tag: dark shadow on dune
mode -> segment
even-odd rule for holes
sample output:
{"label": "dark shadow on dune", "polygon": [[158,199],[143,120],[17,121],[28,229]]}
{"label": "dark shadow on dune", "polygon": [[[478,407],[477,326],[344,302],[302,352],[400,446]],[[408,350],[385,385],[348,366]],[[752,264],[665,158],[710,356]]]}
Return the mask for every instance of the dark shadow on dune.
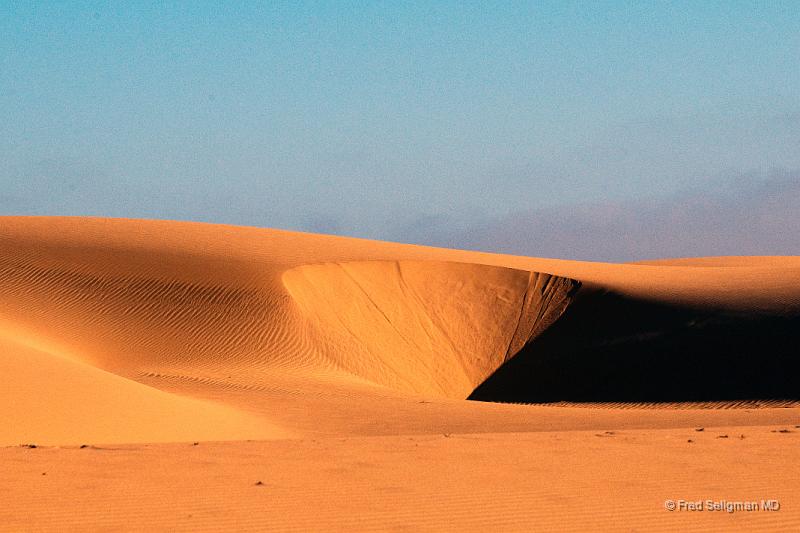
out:
{"label": "dark shadow on dune", "polygon": [[471,400],[503,402],[661,402],[800,399],[800,314],[773,315],[694,307],[679,307],[622,297],[613,293],[588,291],[580,295],[559,320],[492,375],[469,396]]}

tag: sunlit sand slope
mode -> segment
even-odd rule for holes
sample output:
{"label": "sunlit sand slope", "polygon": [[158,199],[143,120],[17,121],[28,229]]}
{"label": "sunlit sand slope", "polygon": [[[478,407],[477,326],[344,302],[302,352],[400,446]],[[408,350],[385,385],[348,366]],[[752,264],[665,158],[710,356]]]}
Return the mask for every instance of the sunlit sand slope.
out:
{"label": "sunlit sand slope", "polygon": [[[149,223],[92,220],[85,229],[75,220],[4,219],[0,258],[0,327],[6,334],[5,362],[12,376],[24,364],[23,351],[10,349],[11,342],[40,348],[25,369],[25,378],[37,384],[16,391],[17,401],[2,403],[2,410],[17,414],[20,405],[46,413],[49,399],[39,391],[52,388],[37,378],[57,374],[41,367],[63,367],[66,379],[58,391],[101,392],[115,388],[100,381],[80,381],[78,371],[176,401],[187,400],[136,384],[119,376],[141,381],[156,376],[201,377],[199,385],[243,375],[261,386],[277,374],[298,374],[339,383],[370,383],[399,391],[462,399],[561,314],[577,284],[567,278],[502,267],[435,261],[386,261],[318,262],[333,257],[365,256],[368,242],[330,239],[329,253],[309,251],[301,257],[291,255],[306,236],[286,234],[273,243],[251,240],[245,249],[215,250],[193,240],[191,232],[178,241],[156,235]],[[117,432],[93,433],[80,423],[79,409],[70,417],[61,417],[48,435],[46,423],[26,433],[27,424],[7,426],[0,438],[6,442],[35,439],[45,441],[97,438],[114,441],[177,439],[186,432]],[[217,424],[209,417],[215,438],[280,435],[267,420],[246,432],[225,430],[230,424]],[[119,396],[117,410],[149,412],[133,394]],[[90,411],[103,402],[72,398]],[[212,227],[189,225],[201,237]],[[96,420],[103,426],[104,411],[98,407]],[[182,223],[169,229],[188,229]],[[90,237],[104,226],[109,230]]]}
{"label": "sunlit sand slope", "polygon": [[203,439],[262,439],[291,437],[291,433],[272,426],[256,417],[225,406],[166,393],[76,361],[28,347],[0,335],[0,374],[3,380],[0,401],[3,424],[1,436],[6,443],[20,443],[81,444],[89,442],[164,442]]}
{"label": "sunlit sand slope", "polygon": [[[544,530],[798,530],[797,463],[800,386],[800,260],[796,258],[707,258],[631,264],[593,263],[478,253],[274,230],[179,222],[78,218],[0,218],[0,464],[0,531],[158,530]],[[780,500],[780,512],[695,514],[666,512],[663,501],[670,499]]]}
{"label": "sunlit sand slope", "polygon": [[342,368],[375,382],[395,389],[437,396],[465,398],[492,373],[561,315],[576,284],[571,280],[545,274],[472,264],[377,261],[373,262],[320,264],[297,267],[283,274],[284,283],[299,306],[327,336],[325,353]]}
{"label": "sunlit sand slope", "polygon": [[[342,412],[341,431],[349,431],[360,416],[381,417],[388,397],[399,406],[407,398],[531,401],[686,401],[793,400],[797,397],[795,359],[784,348],[794,344],[800,299],[800,263],[790,258],[738,258],[730,262],[705,260],[690,266],[617,265],[504,256],[272,230],[175,222],[66,218],[0,218],[0,332],[6,376],[26,376],[0,406],[3,417],[20,422],[0,428],[0,442],[82,440],[88,435],[110,442],[179,439],[200,427],[187,422],[181,430],[166,431],[157,424],[142,433],[103,430],[107,411],[156,413],[159,401],[166,413],[197,399],[214,401],[201,409],[240,422],[222,425],[209,413],[206,424],[215,438],[282,436],[307,426],[305,415],[286,416],[285,405],[301,411],[317,400]],[[739,389],[750,376],[746,353],[737,354],[735,371],[718,378],[687,373],[692,389],[685,389],[681,372],[664,373],[673,339],[704,337],[703,351],[691,356],[718,363],[726,356],[724,338],[752,316],[770,318],[770,329],[748,323],[748,351],[765,330],[773,340],[754,389]],[[436,407],[381,424],[381,432],[442,424]],[[478,428],[486,411],[462,402],[452,420],[473,417]],[[83,406],[67,413],[47,414],[49,404],[42,390],[50,390],[60,405]],[[24,425],[19,414],[22,405],[39,419],[59,418],[52,424]],[[97,399],[92,424],[83,423],[95,404],[83,397],[67,397],[71,390]],[[706,383],[711,394],[685,395]],[[502,412],[517,420],[525,413],[510,408]],[[127,389],[132,393],[108,398],[107,391]],[[670,321],[667,330],[654,330],[666,316]],[[669,374],[669,386],[653,378]],[[644,341],[653,343],[644,351],[636,349]]]}

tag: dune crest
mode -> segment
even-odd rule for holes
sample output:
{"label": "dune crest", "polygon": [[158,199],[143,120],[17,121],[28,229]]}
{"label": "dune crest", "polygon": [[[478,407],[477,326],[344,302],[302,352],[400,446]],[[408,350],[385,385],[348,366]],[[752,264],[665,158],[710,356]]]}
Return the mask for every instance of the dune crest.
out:
{"label": "dune crest", "polygon": [[[84,396],[66,397],[69,390],[96,391],[105,408],[95,410],[94,424],[149,402],[148,413],[160,412],[152,402],[163,401],[164,413],[174,412],[179,402],[187,420],[197,420],[198,411],[240,420],[241,425],[212,424],[214,438],[300,434],[389,434],[399,431],[427,431],[457,422],[459,428],[533,427],[527,410],[454,400],[473,399],[516,402],[709,402],[797,400],[797,361],[793,354],[800,314],[800,263],[794,258],[731,259],[739,266],[731,269],[724,259],[703,261],[707,266],[619,265],[506,256],[274,230],[179,222],[83,218],[0,218],[0,352],[7,376],[26,375],[37,387],[18,387],[0,407],[4,419],[21,421],[0,431],[0,443],[16,444],[29,430],[36,439],[83,441],[88,417],[60,415],[63,424],[48,435],[48,423],[27,427],[18,412],[21,404],[47,418],[47,402],[38,388],[50,389],[61,405],[74,405],[75,413],[87,412]],[[772,355],[753,372],[747,362],[768,330]],[[154,426],[142,432],[142,439],[171,440],[185,434]],[[131,441],[130,433],[96,432],[99,439],[116,442]],[[679,369],[702,358],[707,372],[691,374]],[[128,396],[105,397],[108,388],[131,391]],[[731,350],[744,345],[749,352],[727,357]],[[670,364],[675,353],[684,354],[681,365]],[[60,373],[75,379],[64,383],[53,377]]]}
{"label": "dune crest", "polygon": [[[635,264],[610,264],[499,255],[276,230],[181,222],[83,218],[0,218],[0,452],[6,473],[1,483],[0,530],[125,529],[191,531],[207,529],[330,530],[413,528],[425,530],[601,530],[618,528],[620,506],[663,530],[731,530],[728,513],[699,517],[664,511],[666,497],[777,498],[782,512],[734,515],[759,529],[798,530],[796,457],[800,392],[800,260],[796,258],[707,258]],[[719,493],[719,480],[735,471],[740,482],[736,492]]]}

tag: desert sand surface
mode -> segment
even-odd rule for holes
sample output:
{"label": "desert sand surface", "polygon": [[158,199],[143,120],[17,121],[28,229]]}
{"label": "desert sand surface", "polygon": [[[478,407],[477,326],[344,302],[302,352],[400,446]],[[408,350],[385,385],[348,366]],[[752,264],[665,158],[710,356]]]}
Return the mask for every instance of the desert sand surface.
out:
{"label": "desert sand surface", "polygon": [[[0,528],[10,531],[161,530],[498,530],[509,531],[800,530],[800,257],[759,257],[668,259],[626,264],[596,263],[490,254],[276,230],[181,222],[90,218],[0,217],[0,363],[4,384],[0,392]],[[666,500],[733,502],[778,500],[779,510],[665,510]]]}

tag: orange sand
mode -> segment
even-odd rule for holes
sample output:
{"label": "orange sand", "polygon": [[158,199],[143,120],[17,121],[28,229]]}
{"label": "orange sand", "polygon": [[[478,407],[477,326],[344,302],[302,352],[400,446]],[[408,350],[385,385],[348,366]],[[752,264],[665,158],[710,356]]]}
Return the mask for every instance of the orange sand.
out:
{"label": "orange sand", "polygon": [[[473,391],[525,350],[532,350],[584,294],[611,294],[648,305],[701,310],[713,317],[767,316],[786,321],[800,315],[800,257],[712,258],[609,264],[507,256],[273,230],[189,223],[108,219],[0,217],[0,365],[6,384],[0,391],[0,460],[5,468],[0,484],[0,528],[11,530],[387,529],[436,530],[734,529],[800,529],[799,410],[791,398],[713,398],[698,402],[525,405],[464,401]],[[665,512],[667,498],[729,500],[780,499],[780,512]]]}

